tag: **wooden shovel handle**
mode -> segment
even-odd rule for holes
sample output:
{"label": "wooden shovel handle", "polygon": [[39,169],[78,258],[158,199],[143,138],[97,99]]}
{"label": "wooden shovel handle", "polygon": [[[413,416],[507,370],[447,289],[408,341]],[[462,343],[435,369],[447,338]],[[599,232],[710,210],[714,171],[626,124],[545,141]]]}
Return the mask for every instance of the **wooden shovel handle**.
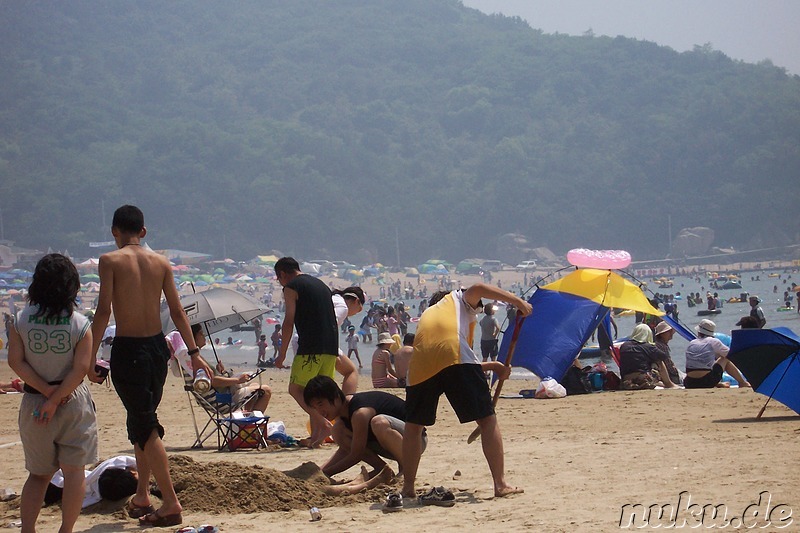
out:
{"label": "wooden shovel handle", "polygon": [[[512,361],[520,331],[525,318],[517,311],[515,326],[509,346],[508,354],[504,366],[510,367]],[[493,408],[497,404],[505,379],[500,379],[496,386],[492,402]],[[481,429],[479,425],[469,436],[467,442],[471,443],[475,441],[481,433]]]}

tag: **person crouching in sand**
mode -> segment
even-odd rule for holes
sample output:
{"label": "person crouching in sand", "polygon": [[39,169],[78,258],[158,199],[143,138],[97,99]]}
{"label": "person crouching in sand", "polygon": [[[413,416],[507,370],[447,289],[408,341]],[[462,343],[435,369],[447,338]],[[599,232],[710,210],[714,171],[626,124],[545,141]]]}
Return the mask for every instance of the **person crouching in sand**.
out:
{"label": "person crouching in sand", "polygon": [[[402,441],[405,428],[405,403],[401,398],[383,391],[370,391],[346,395],[334,380],[326,376],[317,376],[308,382],[304,391],[304,402],[328,420],[337,420],[333,426],[332,435],[339,448],[322,466],[323,473],[329,477],[344,471],[362,461],[374,468],[369,477],[386,474],[387,464],[381,457],[398,461],[398,471],[402,473]],[[423,435],[422,442],[423,450],[427,442],[427,437]]]}

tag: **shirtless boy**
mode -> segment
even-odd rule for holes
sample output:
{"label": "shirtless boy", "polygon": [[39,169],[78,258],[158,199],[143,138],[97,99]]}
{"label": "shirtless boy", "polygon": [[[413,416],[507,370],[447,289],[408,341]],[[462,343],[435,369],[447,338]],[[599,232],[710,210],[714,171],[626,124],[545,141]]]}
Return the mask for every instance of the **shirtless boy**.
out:
{"label": "shirtless boy", "polygon": [[[200,356],[187,317],[182,308],[169,263],[165,257],[141,247],[140,242],[146,235],[143,213],[136,206],[125,205],[115,211],[112,223],[112,231],[118,250],[102,255],[99,261],[100,289],[97,309],[92,327],[93,339],[92,353],[96,354],[113,309],[116,322],[116,335],[111,353],[111,380],[126,410],[128,438],[133,443],[139,474],[137,492],[130,501],[127,510],[130,517],[139,519],[143,526],[165,527],[181,524],[182,510],[170,477],[165,449],[161,440],[165,431],[158,421],[156,410],[161,400],[170,354],[161,329],[160,307],[162,291],[170,310],[170,315],[188,348],[194,370],[204,369],[209,376],[214,374]],[[152,507],[148,491],[151,472],[162,492],[162,505],[157,511]],[[103,381],[92,371],[89,378],[96,382]]]}

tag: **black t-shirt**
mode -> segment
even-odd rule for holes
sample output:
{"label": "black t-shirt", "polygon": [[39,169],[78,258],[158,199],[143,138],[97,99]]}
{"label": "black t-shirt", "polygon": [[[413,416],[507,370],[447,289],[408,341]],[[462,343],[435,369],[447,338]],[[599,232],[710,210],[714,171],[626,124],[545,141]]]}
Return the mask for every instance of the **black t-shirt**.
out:
{"label": "black t-shirt", "polygon": [[318,279],[306,274],[300,274],[290,281],[285,287],[296,291],[298,295],[294,320],[294,324],[298,334],[298,355],[308,355],[323,354],[338,355],[338,329],[332,301],[332,293],[326,284]]}
{"label": "black t-shirt", "polygon": [[627,374],[633,372],[640,372],[644,373],[649,372],[653,364],[656,364],[665,357],[654,345],[645,343],[639,343],[635,341],[627,341],[620,346],[620,372],[623,377]]}
{"label": "black t-shirt", "polygon": [[[352,431],[352,427],[350,417],[359,409],[366,407],[374,409],[376,414],[391,416],[400,420],[405,421],[406,415],[405,401],[397,396],[381,391],[370,391],[354,394],[351,398],[348,407],[349,418],[340,418],[347,428]],[[376,439],[370,428],[368,439],[370,441],[375,441]]]}

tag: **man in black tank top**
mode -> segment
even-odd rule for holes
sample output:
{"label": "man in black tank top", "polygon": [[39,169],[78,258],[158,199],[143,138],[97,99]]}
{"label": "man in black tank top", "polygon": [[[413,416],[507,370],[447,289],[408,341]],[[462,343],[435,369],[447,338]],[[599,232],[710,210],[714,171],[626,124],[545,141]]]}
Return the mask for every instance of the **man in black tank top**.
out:
{"label": "man in black tank top", "polygon": [[[405,401],[395,395],[381,391],[369,391],[346,396],[334,380],[326,376],[318,376],[309,381],[304,391],[304,401],[327,420],[336,419],[333,429],[333,437],[339,448],[322,466],[323,473],[329,476],[342,472],[362,461],[366,462],[374,469],[373,476],[387,466],[382,457],[398,461],[398,470],[402,473],[402,441],[405,428]],[[428,439],[423,434],[423,451]]]}
{"label": "man in black tank top", "polygon": [[338,353],[338,329],[330,290],[326,284],[318,279],[302,273],[298,263],[294,258],[285,257],[277,261],[274,268],[278,281],[282,285],[286,307],[285,315],[281,331],[281,343],[280,352],[275,362],[275,367],[282,368],[295,326],[298,334],[298,349],[291,366],[289,393],[310,416],[311,430],[310,447],[318,447],[330,432],[331,424],[314,410],[308,407],[303,399],[303,390],[310,379],[319,375],[333,377]]}

